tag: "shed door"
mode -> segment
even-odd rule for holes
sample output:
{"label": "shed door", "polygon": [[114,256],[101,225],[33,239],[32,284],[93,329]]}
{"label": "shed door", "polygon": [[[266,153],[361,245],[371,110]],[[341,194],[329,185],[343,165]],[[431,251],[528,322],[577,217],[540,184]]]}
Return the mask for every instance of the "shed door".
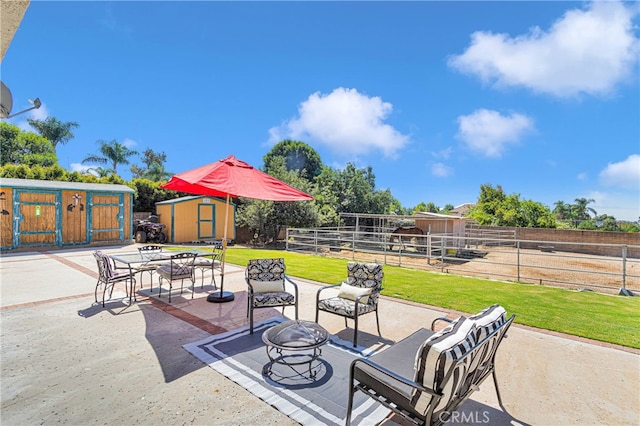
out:
{"label": "shed door", "polygon": [[14,215],[15,227],[14,244],[16,247],[27,246],[54,245],[59,243],[59,232],[60,220],[58,207],[59,203],[57,192],[20,190],[16,190],[17,195],[14,207]]}
{"label": "shed door", "polygon": [[124,203],[123,194],[88,194],[89,216],[90,242],[101,241],[124,241]]}
{"label": "shed door", "polygon": [[215,238],[215,205],[211,204],[198,204],[198,239],[211,239]]}

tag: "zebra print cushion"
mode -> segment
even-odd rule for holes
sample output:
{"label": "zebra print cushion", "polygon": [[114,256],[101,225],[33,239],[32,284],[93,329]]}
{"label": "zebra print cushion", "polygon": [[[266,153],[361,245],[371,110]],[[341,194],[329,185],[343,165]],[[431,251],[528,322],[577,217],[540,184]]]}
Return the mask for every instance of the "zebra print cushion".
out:
{"label": "zebra print cushion", "polygon": [[[437,418],[464,384],[469,363],[464,362],[457,366],[454,371],[450,371],[456,362],[476,344],[477,329],[474,322],[464,317],[460,317],[444,329],[433,335],[422,344],[416,355],[414,380],[428,388],[442,391],[443,396],[433,408],[433,418]],[[418,412],[425,414],[434,400],[432,395],[415,390],[412,396],[411,403]]]}
{"label": "zebra print cushion", "polygon": [[468,317],[470,320],[474,321],[478,330],[477,341],[479,342],[495,330],[506,321],[506,312],[504,308],[498,304],[494,304],[475,315]]}

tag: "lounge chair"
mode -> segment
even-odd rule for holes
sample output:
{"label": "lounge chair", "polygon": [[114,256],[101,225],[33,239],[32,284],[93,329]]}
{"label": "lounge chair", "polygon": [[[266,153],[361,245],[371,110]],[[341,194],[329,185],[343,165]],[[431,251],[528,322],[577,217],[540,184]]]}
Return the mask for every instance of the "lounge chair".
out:
{"label": "lounge chair", "polygon": [[[515,316],[506,319],[506,312],[500,305],[494,305],[469,318],[461,317],[453,321],[441,317],[432,323],[432,330],[421,329],[386,349],[368,358],[361,358],[353,361],[350,368],[350,382],[346,424],[350,424],[354,394],[359,390],[415,424],[424,425],[440,425],[446,422],[452,413],[459,408],[489,375],[493,376],[498,402],[503,408],[495,370],[496,352]],[[436,333],[433,329],[438,320],[444,320],[450,323],[447,327]]]}

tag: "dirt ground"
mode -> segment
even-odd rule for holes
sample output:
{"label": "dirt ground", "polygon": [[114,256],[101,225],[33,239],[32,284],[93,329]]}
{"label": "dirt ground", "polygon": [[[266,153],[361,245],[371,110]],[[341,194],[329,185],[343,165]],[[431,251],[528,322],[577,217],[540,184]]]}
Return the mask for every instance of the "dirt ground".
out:
{"label": "dirt ground", "polygon": [[381,252],[367,251],[356,251],[355,255],[351,250],[325,251],[324,255],[335,257],[368,261],[382,262],[388,264],[455,274],[495,279],[594,291],[611,294],[617,294],[623,286],[623,262],[625,270],[625,288],[629,290],[640,290],[640,259],[624,259],[612,257],[528,249],[518,249],[511,247],[479,247],[473,251],[479,255],[467,259],[455,257],[455,253],[450,253],[442,262],[440,257],[427,258],[425,253],[409,252],[398,253],[396,245],[393,251]]}

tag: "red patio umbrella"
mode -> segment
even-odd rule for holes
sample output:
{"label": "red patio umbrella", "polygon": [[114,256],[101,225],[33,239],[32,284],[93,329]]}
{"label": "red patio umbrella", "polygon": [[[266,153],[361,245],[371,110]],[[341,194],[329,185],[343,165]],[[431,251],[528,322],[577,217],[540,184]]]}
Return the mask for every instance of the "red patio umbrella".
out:
{"label": "red patio umbrella", "polygon": [[173,176],[162,188],[199,195],[222,197],[226,197],[226,206],[223,245],[221,264],[221,282],[220,291],[210,294],[206,300],[212,302],[226,302],[234,299],[233,293],[223,291],[228,219],[230,198],[242,197],[265,200],[278,201],[290,201],[313,200],[312,196],[300,191],[236,158],[232,155],[219,161],[184,172]]}

